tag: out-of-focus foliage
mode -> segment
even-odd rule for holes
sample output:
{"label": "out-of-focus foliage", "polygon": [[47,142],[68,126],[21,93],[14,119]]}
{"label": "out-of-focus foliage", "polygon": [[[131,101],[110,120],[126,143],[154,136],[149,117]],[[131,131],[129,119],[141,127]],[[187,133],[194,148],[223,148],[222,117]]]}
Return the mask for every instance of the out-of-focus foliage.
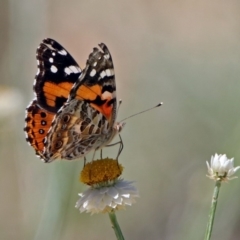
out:
{"label": "out-of-focus foliage", "polygon": [[[124,99],[117,118],[120,120],[130,115],[163,101],[164,106],[128,120],[122,134],[124,149],[119,159],[125,169],[123,175],[126,180],[135,180],[141,195],[136,204],[124,211],[117,213],[118,219],[126,239],[162,239],[166,240],[181,239],[197,240],[203,239],[213,188],[213,182],[206,178],[207,171],[205,162],[216,152],[220,154],[226,153],[229,158],[235,157],[235,166],[239,165],[240,157],[240,2],[236,0],[200,1],[143,1],[81,1],[77,0],[63,1],[12,1],[2,0],[0,10],[0,74],[0,189],[0,239],[38,240],[47,239],[55,240],[83,239],[94,240],[115,238],[107,215],[95,215],[81,214],[73,207],[78,198],[77,194],[85,188],[78,180],[83,161],[66,162],[62,161],[45,164],[35,157],[34,152],[24,140],[24,109],[33,97],[32,86],[37,67],[35,57],[36,48],[43,38],[50,37],[60,42],[83,67],[92,48],[101,42],[105,43],[111,51],[115,67],[118,98]],[[239,180],[235,180],[221,188],[220,197],[212,239],[229,239],[234,240],[239,238],[240,213],[239,208],[240,186]],[[104,149],[104,156],[115,157],[118,149]],[[88,159],[93,158],[90,153]]]}

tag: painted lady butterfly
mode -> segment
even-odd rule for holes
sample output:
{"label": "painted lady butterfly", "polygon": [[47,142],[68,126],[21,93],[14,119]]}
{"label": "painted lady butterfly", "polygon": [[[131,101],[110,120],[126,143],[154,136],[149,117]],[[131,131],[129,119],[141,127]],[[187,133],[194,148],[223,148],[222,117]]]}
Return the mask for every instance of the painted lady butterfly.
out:
{"label": "painted lady butterfly", "polygon": [[110,143],[114,136],[122,130],[124,123],[116,123],[116,88],[114,70],[112,59],[109,51],[105,44],[101,43],[98,48],[94,48],[87,61],[85,69],[82,72],[78,65],[68,52],[58,43],[51,39],[45,39],[40,45],[37,50],[38,70],[35,80],[34,86],[34,90],[36,97],[26,109],[25,127],[26,139],[35,150],[37,155],[47,163],[59,158],[70,160],[82,157],[92,150],[98,150]]}

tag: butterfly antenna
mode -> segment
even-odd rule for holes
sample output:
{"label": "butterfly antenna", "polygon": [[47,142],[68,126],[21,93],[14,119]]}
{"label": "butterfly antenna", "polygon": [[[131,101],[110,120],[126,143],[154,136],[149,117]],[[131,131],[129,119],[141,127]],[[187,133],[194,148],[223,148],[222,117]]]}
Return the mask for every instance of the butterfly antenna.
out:
{"label": "butterfly antenna", "polygon": [[163,106],[163,102],[160,103],[153,107],[142,111],[134,114],[128,117],[121,120],[120,123],[126,120],[135,116],[143,113],[149,111],[153,109],[161,106],[162,104]]}

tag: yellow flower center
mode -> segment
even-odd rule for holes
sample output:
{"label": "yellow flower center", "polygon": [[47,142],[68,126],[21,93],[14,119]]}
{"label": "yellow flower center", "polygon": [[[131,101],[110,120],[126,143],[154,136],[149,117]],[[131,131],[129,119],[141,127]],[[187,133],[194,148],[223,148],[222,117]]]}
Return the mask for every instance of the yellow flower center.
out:
{"label": "yellow flower center", "polygon": [[80,176],[80,181],[88,185],[100,184],[104,182],[106,183],[110,181],[114,181],[116,179],[122,174],[123,168],[121,164],[119,164],[117,160],[107,158],[105,159],[97,160],[86,164],[83,169]]}

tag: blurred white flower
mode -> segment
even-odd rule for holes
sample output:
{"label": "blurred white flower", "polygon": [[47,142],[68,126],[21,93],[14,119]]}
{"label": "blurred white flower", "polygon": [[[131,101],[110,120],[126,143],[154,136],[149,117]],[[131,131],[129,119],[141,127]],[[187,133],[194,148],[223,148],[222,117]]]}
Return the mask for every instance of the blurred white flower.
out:
{"label": "blurred white flower", "polygon": [[210,165],[208,161],[206,161],[207,166],[208,170],[208,175],[207,175],[210,179],[217,180],[225,181],[233,179],[238,177],[230,177],[234,174],[240,169],[240,166],[234,168],[234,159],[227,159],[226,155],[221,155],[215,154],[215,156],[213,156],[212,155]]}
{"label": "blurred white flower", "polygon": [[1,85],[0,86],[0,120],[8,117],[12,117],[14,115],[18,114],[19,112],[23,107],[23,98],[20,92],[16,89]]}
{"label": "blurred white flower", "polygon": [[135,202],[135,198],[139,196],[136,188],[132,184],[132,182],[126,181],[122,179],[116,179],[113,181],[109,181],[104,183],[92,185],[89,189],[79,194],[80,198],[77,202],[75,207],[77,208],[82,212],[86,211],[92,213],[92,214],[97,213],[112,212],[110,211],[115,210],[124,209],[126,205],[131,206]]}

